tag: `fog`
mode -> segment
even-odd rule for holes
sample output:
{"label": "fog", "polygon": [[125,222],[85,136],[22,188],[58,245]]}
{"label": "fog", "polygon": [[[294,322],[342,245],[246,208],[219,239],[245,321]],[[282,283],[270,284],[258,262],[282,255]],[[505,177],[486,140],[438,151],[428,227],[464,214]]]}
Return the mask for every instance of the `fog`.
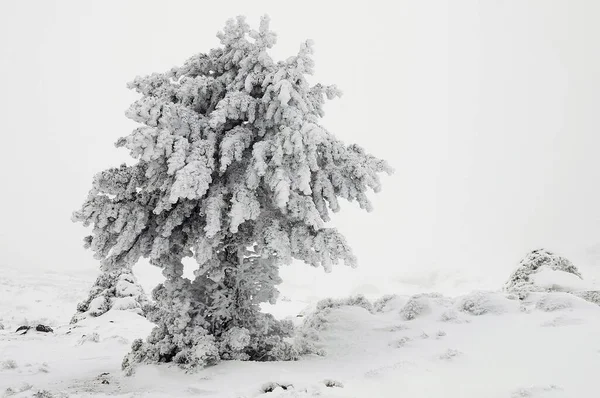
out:
{"label": "fog", "polygon": [[[136,76],[166,70],[219,44],[215,35],[227,19],[242,14],[256,27],[261,14],[268,13],[279,40],[272,53],[277,60],[295,54],[304,39],[315,40],[315,81],[338,84],[345,96],[327,103],[324,126],[347,143],[358,143],[376,156],[387,159],[397,173],[384,179],[382,192],[372,196],[375,209],[371,214],[359,210],[355,204],[345,203],[332,222],[346,235],[359,260],[359,270],[349,270],[341,266],[328,277],[305,266],[286,271],[286,279],[311,277],[316,289],[334,281],[347,290],[367,281],[374,284],[415,278],[436,284],[465,279],[498,286],[528,250],[543,247],[562,253],[591,269],[596,262],[588,250],[600,242],[600,159],[597,154],[600,143],[600,27],[600,3],[593,1],[389,1],[217,2],[144,0],[89,2],[67,1],[13,1],[0,4],[0,115],[2,120],[0,266],[55,269],[58,273],[96,270],[98,263],[81,245],[86,230],[69,219],[87,195],[94,173],[129,159],[125,150],[115,148],[113,143],[136,127],[123,113],[136,96],[124,86]],[[149,267],[136,267],[139,272],[158,273]]]}

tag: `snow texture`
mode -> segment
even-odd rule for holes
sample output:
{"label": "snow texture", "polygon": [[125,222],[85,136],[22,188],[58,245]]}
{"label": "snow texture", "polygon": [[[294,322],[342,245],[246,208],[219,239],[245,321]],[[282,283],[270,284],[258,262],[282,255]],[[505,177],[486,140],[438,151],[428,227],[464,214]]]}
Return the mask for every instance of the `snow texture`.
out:
{"label": "snow texture", "polygon": [[[78,294],[85,292],[90,277],[57,274],[51,271],[33,272],[19,268],[6,267],[0,280],[0,291],[9,293],[7,300],[0,300],[0,309],[6,329],[0,332],[0,396],[27,397],[37,396],[82,398],[101,397],[187,397],[208,396],[217,398],[294,397],[399,397],[446,397],[450,398],[513,397],[556,398],[595,397],[600,386],[596,373],[600,365],[600,348],[597,337],[600,332],[600,307],[567,292],[533,292],[524,300],[517,300],[513,294],[481,291],[455,297],[439,294],[405,295],[400,288],[396,294],[371,302],[359,296],[302,303],[296,299],[310,294],[310,290],[290,290],[285,294],[298,305],[308,305],[303,317],[294,317],[297,312],[281,313],[281,317],[292,316],[297,328],[312,336],[311,342],[327,355],[302,354],[297,361],[262,363],[235,360],[223,361],[196,374],[186,374],[167,364],[140,365],[130,378],[120,371],[121,361],[133,341],[149,333],[154,325],[145,318],[128,311],[111,310],[99,317],[87,317],[74,324],[69,324],[70,313],[64,309],[75,305]],[[24,314],[37,319],[44,313],[55,333],[30,332],[23,336],[13,333]],[[427,302],[429,310],[407,321],[401,311],[414,297]],[[227,350],[237,352],[248,343],[246,331],[230,328]],[[450,311],[470,322],[445,322],[439,316]],[[465,308],[492,308],[486,311],[464,311]],[[273,309],[280,312],[286,303],[280,303]],[[312,323],[318,313],[319,323]]]}

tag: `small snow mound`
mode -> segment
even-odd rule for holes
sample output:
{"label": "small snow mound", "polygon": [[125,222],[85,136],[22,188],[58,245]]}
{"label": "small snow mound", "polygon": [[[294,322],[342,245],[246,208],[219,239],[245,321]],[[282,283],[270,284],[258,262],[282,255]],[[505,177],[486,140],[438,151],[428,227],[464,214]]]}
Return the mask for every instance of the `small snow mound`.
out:
{"label": "small snow mound", "polygon": [[568,317],[562,315],[550,320],[542,323],[541,326],[544,327],[560,327],[565,326],[580,325],[586,323],[583,319]]}
{"label": "small snow mound", "polygon": [[448,349],[438,357],[439,359],[449,361],[455,358],[456,357],[463,355],[464,354],[460,351],[455,349]]}
{"label": "small snow mound", "polygon": [[439,321],[443,322],[459,324],[465,323],[469,323],[470,321],[463,316],[455,309],[451,308],[441,313],[439,317]]}
{"label": "small snow mound", "polygon": [[486,314],[490,314],[499,315],[507,313],[514,313],[520,311],[520,307],[518,302],[509,299],[503,294],[492,292],[476,291],[459,298],[456,303],[457,310],[473,315],[478,316]]}
{"label": "small snow mound", "polygon": [[568,310],[575,308],[584,309],[588,308],[597,309],[595,305],[575,295],[564,292],[549,292],[535,295],[533,299],[538,299],[535,303],[535,308],[540,311],[549,312]]}
{"label": "small snow mound", "polygon": [[112,300],[111,309],[114,310],[131,310],[135,312],[142,314],[142,310],[139,306],[139,303],[135,297],[117,297]]}
{"label": "small snow mound", "polygon": [[524,388],[520,388],[516,390],[511,393],[511,398],[535,398],[533,397],[542,398],[546,398],[562,396],[563,389],[555,385],[550,385],[546,387],[536,387],[536,386]]}
{"label": "small snow mound", "polygon": [[[558,289],[561,291],[574,290],[571,288],[575,285],[574,278],[559,274],[568,274],[580,280],[584,279],[577,268],[567,259],[544,249],[539,249],[529,253],[521,261],[518,267],[509,278],[504,287],[505,291],[516,294],[521,298],[526,297],[529,292],[554,291]],[[553,273],[546,273],[549,269]],[[541,273],[543,275],[535,275]]]}
{"label": "small snow mound", "polygon": [[100,337],[98,333],[94,332],[93,333],[82,335],[78,342],[78,345],[82,345],[89,342],[96,343],[100,342]]}

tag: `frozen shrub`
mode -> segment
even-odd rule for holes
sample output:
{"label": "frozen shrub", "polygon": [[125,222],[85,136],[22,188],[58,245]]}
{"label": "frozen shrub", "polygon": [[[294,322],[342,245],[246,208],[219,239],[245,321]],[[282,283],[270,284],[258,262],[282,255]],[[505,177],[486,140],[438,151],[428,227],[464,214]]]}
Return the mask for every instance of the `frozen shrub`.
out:
{"label": "frozen shrub", "polygon": [[513,272],[504,286],[504,290],[510,293],[516,294],[521,299],[525,298],[529,292],[534,292],[547,291],[550,289],[536,285],[533,280],[532,276],[543,270],[549,270],[565,272],[573,275],[582,280],[582,276],[577,268],[567,259],[544,249],[538,249],[529,253],[521,260],[517,269]]}
{"label": "frozen shrub", "polygon": [[426,314],[431,313],[432,310],[429,299],[430,295],[416,295],[411,297],[408,301],[400,311],[400,314],[404,320],[412,320],[422,315]]}
{"label": "frozen shrub", "polygon": [[587,301],[593,303],[597,305],[600,305],[600,291],[586,290],[588,291],[583,291],[573,292],[574,295]]}
{"label": "frozen shrub", "polygon": [[422,300],[411,298],[407,304],[402,308],[401,313],[402,317],[406,320],[412,320],[416,318],[420,315],[429,312],[430,308],[426,300]]}
{"label": "frozen shrub", "polygon": [[315,310],[307,315],[304,320],[303,324],[305,328],[317,330],[323,330],[328,322],[328,318],[331,311],[333,309],[350,306],[363,308],[370,312],[373,312],[373,306],[363,295],[358,295],[345,298],[336,299],[332,298],[327,298],[319,301],[316,306]]}
{"label": "frozen shrub", "polygon": [[1,363],[2,367],[2,369],[16,369],[18,366],[15,360],[9,359],[10,360],[6,360]]}
{"label": "frozen shrub", "polygon": [[387,294],[389,295],[385,295],[377,300],[373,303],[373,311],[376,312],[385,312],[386,308],[390,302],[399,298],[400,297],[394,294]]}
{"label": "frozen shrub", "polygon": [[492,292],[476,291],[462,297],[458,298],[455,305],[458,310],[473,315],[478,316],[486,314],[494,314],[498,315],[508,312],[519,312],[519,303],[508,299],[504,295]]}
{"label": "frozen shrub", "polygon": [[328,379],[327,379],[322,382],[326,385],[325,386],[330,388],[335,387],[343,388],[344,387],[342,383],[336,380]]}
{"label": "frozen shrub", "polygon": [[119,310],[129,310],[137,313],[141,315],[144,314],[144,310],[149,303],[148,299],[130,270],[115,270],[110,272],[103,272],[96,280],[90,291],[88,298],[77,305],[77,312],[72,318],[71,323],[75,323],[88,315],[95,317],[100,316],[112,309]]}
{"label": "frozen shrub", "polygon": [[47,390],[40,390],[38,391],[31,396],[34,398],[57,398],[65,396],[63,395],[56,395],[51,392]]}
{"label": "frozen shrub", "polygon": [[370,312],[373,312],[373,305],[362,295],[356,295],[345,298],[336,299],[332,298],[327,298],[322,300],[317,303],[316,310],[321,311],[327,309],[344,307],[345,306],[354,306],[363,308]]}
{"label": "frozen shrub", "polygon": [[266,382],[260,389],[260,393],[269,393],[273,392],[277,389],[287,390],[293,388],[293,384],[289,383],[288,383]]}

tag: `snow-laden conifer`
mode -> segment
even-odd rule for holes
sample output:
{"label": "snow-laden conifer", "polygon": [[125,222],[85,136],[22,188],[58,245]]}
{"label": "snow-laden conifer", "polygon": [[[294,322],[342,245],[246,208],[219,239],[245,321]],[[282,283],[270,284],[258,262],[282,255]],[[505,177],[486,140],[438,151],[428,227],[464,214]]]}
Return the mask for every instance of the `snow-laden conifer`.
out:
{"label": "snow-laden conifer", "polygon": [[[259,304],[277,299],[278,267],[295,259],[329,270],[340,261],[355,267],[356,261],[347,242],[335,228],[325,227],[331,213],[340,210],[339,198],[357,202],[362,209],[372,210],[366,191],[380,191],[379,172],[391,173],[390,167],[358,146],[344,144],[319,124],[325,100],[341,95],[337,87],[308,83],[307,76],[313,73],[312,42],[303,42],[297,55],[275,62],[267,52],[275,43],[275,34],[270,30],[268,17],[262,18],[259,30],[251,30],[243,17],[228,21],[219,36],[221,47],[194,56],[172,71],[135,78],[128,86],[140,94],[125,115],[141,125],[130,134],[118,140],[116,146],[127,148],[136,162],[104,171],[96,176],[89,197],[73,218],[93,227],[93,235],[85,239],[102,263],[103,272],[131,267],[143,256],[162,269],[166,280],[152,291],[155,302],[147,317],[158,325],[145,342],[137,341],[123,365],[127,368],[137,362],[175,362],[192,369],[225,358],[258,360],[293,359],[299,354],[285,337],[291,335],[291,325],[260,312]],[[182,259],[193,256],[198,265],[193,282],[183,277]]]}

